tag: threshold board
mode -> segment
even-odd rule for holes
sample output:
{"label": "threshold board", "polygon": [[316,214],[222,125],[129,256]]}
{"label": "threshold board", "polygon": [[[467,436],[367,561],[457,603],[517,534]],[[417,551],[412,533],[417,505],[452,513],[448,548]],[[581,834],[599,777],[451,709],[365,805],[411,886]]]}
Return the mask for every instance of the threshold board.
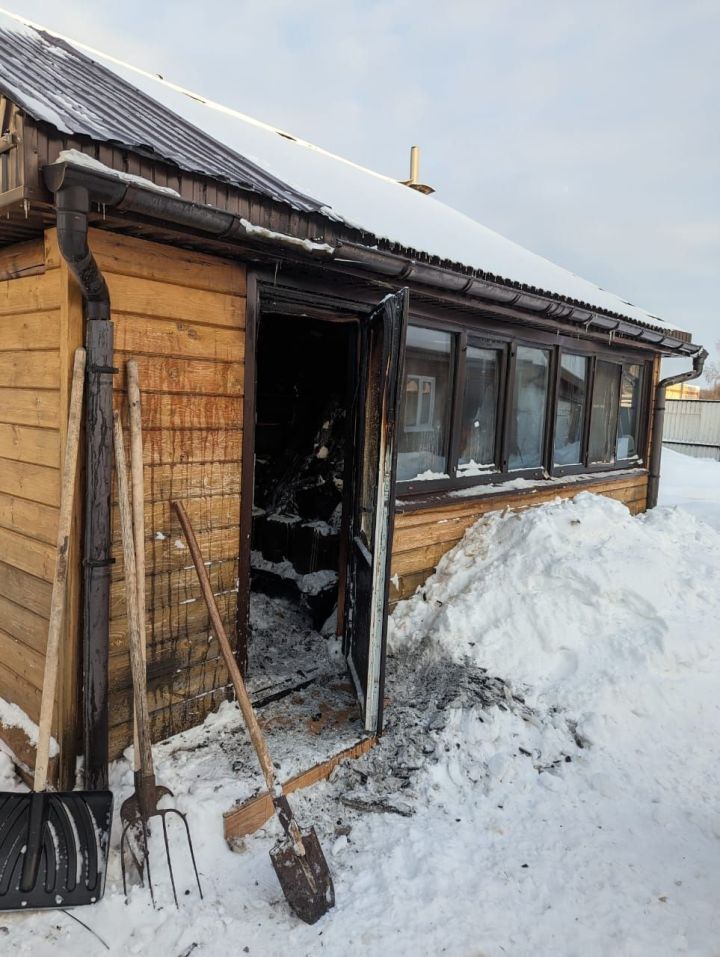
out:
{"label": "threshold board", "polygon": [[[247,836],[260,828],[272,817],[274,810],[270,793],[265,791],[252,798],[235,806],[224,814],[224,837],[229,842]],[[361,740],[309,769],[294,776],[283,785],[283,793],[287,795],[295,791],[309,787],[328,778],[334,769],[342,762],[359,758],[370,750],[378,741],[377,736],[372,736]]]}

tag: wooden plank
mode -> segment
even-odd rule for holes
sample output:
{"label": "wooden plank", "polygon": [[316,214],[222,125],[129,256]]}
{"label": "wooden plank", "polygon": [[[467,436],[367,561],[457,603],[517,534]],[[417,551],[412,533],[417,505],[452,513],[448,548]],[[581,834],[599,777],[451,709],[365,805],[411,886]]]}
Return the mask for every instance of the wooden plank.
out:
{"label": "wooden plank", "polygon": [[35,239],[23,243],[19,243],[0,249],[0,281],[4,281],[44,272],[45,268],[44,244],[42,239]]}
{"label": "wooden plank", "polygon": [[244,331],[206,326],[195,323],[157,319],[151,321],[141,316],[115,313],[115,346],[117,350],[139,355],[157,355],[197,359],[211,359],[242,362],[244,358]]}
{"label": "wooden plank", "polygon": [[[209,496],[188,499],[185,509],[196,532],[210,531],[213,527],[227,527],[240,524],[240,500],[238,495],[217,494]],[[169,501],[145,503],[144,511],[146,539],[151,541],[159,533],[166,536],[176,538],[183,536],[176,514]],[[114,522],[113,527],[114,531],[113,542],[119,546],[121,541],[119,526]]]}
{"label": "wooden plank", "polygon": [[[173,706],[209,693],[228,684],[227,669],[221,656],[188,668],[183,668],[173,674],[162,674],[153,678],[148,677],[147,697],[150,714],[163,711]],[[110,727],[131,722],[133,711],[133,697],[131,684],[123,688],[114,688],[110,696],[109,711]]]}
{"label": "wooden plank", "polygon": [[205,497],[215,494],[240,494],[241,467],[239,463],[221,463],[215,464],[179,463],[180,464],[149,466],[145,468],[145,497],[147,504],[177,499],[181,501],[196,497]]}
{"label": "wooden plank", "polygon": [[17,602],[20,597],[25,608],[47,618],[49,617],[52,583],[40,579],[0,560],[0,595]]}
{"label": "wooden plank", "polygon": [[59,348],[60,343],[59,310],[36,313],[29,313],[25,315],[5,315],[0,310],[0,351],[25,350],[43,350]]}
{"label": "wooden plank", "polygon": [[[391,580],[390,589],[390,604],[392,605],[403,599],[410,597],[415,593],[418,587],[422,585],[433,571],[433,569],[424,569],[418,572],[410,573],[403,576],[397,576],[397,586]],[[396,577],[394,573],[392,577]]]}
{"label": "wooden plank", "polygon": [[28,313],[40,312],[58,307],[60,295],[59,290],[60,286],[58,274],[54,272],[48,272],[43,275],[37,275],[0,282],[0,314],[6,316]]}
{"label": "wooden plank", "polygon": [[395,528],[427,523],[441,517],[464,514],[482,514],[517,505],[529,505],[543,501],[549,501],[556,497],[574,496],[585,490],[595,494],[602,494],[608,490],[647,484],[647,473],[636,475],[625,475],[612,479],[607,479],[607,473],[603,473],[600,477],[564,485],[553,485],[544,487],[541,481],[533,490],[513,490],[503,493],[488,493],[475,498],[461,498],[437,505],[396,513]]}
{"label": "wooden plank", "polygon": [[44,654],[38,652],[9,634],[0,627],[0,660],[3,664],[3,668],[8,668],[34,688],[41,689],[43,680],[44,668]]}
{"label": "wooden plank", "polygon": [[20,498],[45,505],[59,506],[60,482],[60,476],[59,469],[17,461],[2,458],[0,462],[0,492],[12,494],[14,498]]}
{"label": "wooden plank", "polygon": [[[273,815],[274,811],[271,795],[266,791],[253,798],[232,808],[223,815],[224,836],[227,841],[237,840],[254,832],[264,825]],[[366,753],[379,742],[376,737],[366,738],[347,748],[323,762],[293,777],[283,785],[283,793],[288,794],[311,786],[322,780],[326,780],[337,766],[344,761],[357,759]]]}
{"label": "wooden plank", "polygon": [[[160,672],[172,663],[178,667],[185,666],[215,657],[215,641],[211,633],[210,622],[203,602],[198,600],[182,604],[176,602],[164,607],[151,607],[146,612],[146,620],[148,643],[148,662]],[[120,616],[109,621],[109,647],[111,660],[124,659],[116,668],[123,671],[128,665],[127,618]],[[226,589],[218,592],[216,599],[220,612],[229,632],[234,631],[235,619],[236,589]]]}
{"label": "wooden plank", "polygon": [[[190,554],[183,537],[169,537],[162,540],[154,539],[146,544],[145,550],[147,574],[145,578],[152,578],[160,574],[182,569],[191,564]],[[235,525],[227,528],[214,528],[208,532],[198,533],[198,541],[203,555],[206,561],[217,562],[237,558],[239,550],[239,526]],[[115,562],[112,569],[112,580],[116,581],[124,577],[124,557],[119,551],[115,556]]]}
{"label": "wooden plank", "polygon": [[453,542],[444,542],[434,543],[398,553],[393,552],[391,568],[393,573],[400,576],[428,569],[433,569],[444,554],[453,547]]}
{"label": "wooden plank", "polygon": [[[158,742],[200,724],[209,713],[217,708],[221,702],[232,698],[232,686],[227,686],[151,713],[150,718],[152,741]],[[117,760],[132,741],[133,733],[133,722],[127,721],[109,728],[109,760]]]}
{"label": "wooden plank", "polygon": [[[142,396],[142,415],[143,431],[154,429],[186,430],[191,429],[241,429],[243,422],[243,405],[242,396],[221,396],[204,394],[200,389],[194,394],[173,394],[153,393],[143,389]],[[115,392],[115,406],[118,408],[125,405],[124,393]]]}
{"label": "wooden plank", "polygon": [[[161,643],[155,642],[148,648],[148,680],[164,676],[171,676],[179,671],[199,665],[203,663],[218,660],[220,655],[219,646],[216,640],[208,641],[206,637],[209,633],[209,624],[204,632],[200,632],[196,629],[193,635],[184,637],[173,637]],[[109,682],[112,691],[130,688],[132,681],[127,644],[123,651],[111,656],[109,662]]]}
{"label": "wooden plank", "polygon": [[41,694],[40,690],[32,685],[19,675],[12,671],[8,664],[4,663],[0,671],[0,697],[11,703],[18,705],[28,716],[31,720],[37,722],[39,719]]}
{"label": "wooden plank", "polygon": [[154,391],[168,393],[188,393],[194,395],[215,395],[242,396],[244,385],[244,364],[238,361],[220,362],[213,360],[191,359],[186,357],[146,356],[133,354],[116,349],[117,362],[119,373],[115,380],[116,387],[126,391],[125,365],[127,358],[137,358],[143,397]]}
{"label": "wooden plank", "polygon": [[[32,788],[32,779],[34,770],[36,754],[36,747],[23,729],[0,722],[0,738],[9,750],[18,771],[23,773],[23,778]],[[48,768],[48,780],[51,785],[55,785],[57,780],[57,768],[58,760],[56,755],[50,758]]]}
{"label": "wooden plank", "polygon": [[174,285],[165,281],[105,273],[114,314],[122,313],[140,315],[152,320],[160,319],[196,323],[218,327],[226,327],[236,330],[243,329],[245,322],[245,298],[220,292],[194,289],[185,285]]}
{"label": "wooden plank", "polygon": [[29,388],[35,386],[45,389],[53,389],[57,388],[59,373],[59,354],[58,350],[36,351],[18,350],[16,351],[0,351],[0,387],[11,388]]}
{"label": "wooden plank", "polygon": [[40,542],[11,530],[4,528],[0,528],[0,555],[5,563],[11,565],[45,581],[51,582],[53,577],[55,560],[55,548],[45,543]]}
{"label": "wooden plank", "polygon": [[[239,469],[242,446],[242,429],[190,429],[186,430],[172,429],[144,429],[143,434],[143,460],[145,465],[171,465],[175,463],[235,463]],[[128,442],[126,429],[125,437]]]}
{"label": "wooden plank", "polygon": [[45,390],[9,388],[0,388],[0,421],[10,424],[25,425],[46,428],[57,428],[59,424],[59,391]]}
{"label": "wooden plank", "polygon": [[[57,536],[58,509],[4,493],[0,491],[0,526],[16,531],[49,544],[54,544]],[[0,459],[0,480],[6,473],[5,463]]]}
{"label": "wooden plank", "polygon": [[[2,622],[2,629],[10,636],[28,646],[44,657],[47,643],[48,621],[45,617],[38,615],[19,604],[0,595],[0,622]],[[22,595],[15,596],[20,601],[24,599]]]}
{"label": "wooden plank", "polygon": [[[244,266],[208,255],[133,237],[124,236],[104,230],[91,228],[89,232],[89,243],[102,270],[107,272],[150,279],[161,279],[165,282],[198,289],[203,289],[244,296],[246,287]],[[48,256],[48,268],[60,266],[60,254],[54,241]]]}
{"label": "wooden plank", "polygon": [[60,445],[59,432],[54,429],[49,429],[0,423],[0,458],[59,468],[60,462]]}
{"label": "wooden plank", "polygon": [[[159,614],[171,607],[203,601],[194,568],[188,567],[176,571],[159,574],[148,574],[146,582],[146,611],[154,609],[156,622]],[[213,563],[209,566],[208,570],[215,595],[236,588],[237,572],[237,558]],[[111,583],[110,614],[111,619],[124,618],[126,614],[124,581],[120,580]]]}
{"label": "wooden plank", "polygon": [[[73,516],[69,539],[67,595],[63,639],[61,647],[56,709],[58,742],[60,747],[59,780],[61,787],[70,788],[74,785],[77,752],[81,734],[80,684],[81,666],[81,594],[83,571],[81,562],[83,519],[85,494],[84,438],[81,433],[78,474],[74,492]],[[85,325],[83,300],[79,287],[70,273],[67,263],[63,260],[59,269],[61,280],[61,324],[63,332],[60,351],[61,443],[63,464],[65,452],[75,352],[85,341]]]}

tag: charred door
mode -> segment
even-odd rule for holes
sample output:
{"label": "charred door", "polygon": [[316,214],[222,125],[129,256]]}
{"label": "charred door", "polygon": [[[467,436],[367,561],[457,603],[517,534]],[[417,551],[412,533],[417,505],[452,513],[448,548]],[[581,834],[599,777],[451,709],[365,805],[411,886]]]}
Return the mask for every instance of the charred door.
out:
{"label": "charred door", "polygon": [[383,695],[389,575],[394,515],[397,410],[400,393],[400,368],[407,326],[408,290],[404,290],[385,298],[362,325],[354,471],[355,477],[347,574],[349,597],[346,620],[347,658],[362,706],[366,731],[375,733],[382,728]]}

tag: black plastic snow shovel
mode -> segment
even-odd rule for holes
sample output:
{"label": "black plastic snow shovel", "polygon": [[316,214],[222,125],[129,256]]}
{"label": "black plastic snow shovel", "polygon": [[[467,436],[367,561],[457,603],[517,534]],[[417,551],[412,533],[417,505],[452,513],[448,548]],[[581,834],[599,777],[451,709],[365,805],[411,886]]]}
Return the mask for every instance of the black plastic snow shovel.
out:
{"label": "black plastic snow shovel", "polygon": [[72,516],[83,390],[85,349],[77,349],[75,357],[62,482],[55,571],[52,592],[35,768],[33,793],[0,792],[0,910],[17,910],[43,908],[64,908],[94,903],[102,897],[105,884],[107,854],[112,816],[112,794],[108,791],[81,791],[57,793],[46,792],[51,732],[65,603],[69,540]]}
{"label": "black plastic snow shovel", "polygon": [[334,887],[328,866],[314,828],[301,830],[294,818],[289,804],[282,791],[282,786],[276,783],[273,763],[220,617],[206,569],[193,529],[182,505],[174,501],[174,507],[185,535],[209,613],[213,629],[219,642],[225,663],[232,681],[249,735],[256,751],[271,798],[286,837],[271,848],[270,857],[284,894],[291,908],[306,923],[313,924],[335,905]]}

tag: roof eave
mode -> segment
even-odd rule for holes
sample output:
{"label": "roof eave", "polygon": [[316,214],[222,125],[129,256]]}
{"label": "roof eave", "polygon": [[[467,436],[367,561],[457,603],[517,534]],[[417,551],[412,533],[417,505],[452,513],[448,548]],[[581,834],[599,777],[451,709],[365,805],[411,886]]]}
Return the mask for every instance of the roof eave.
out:
{"label": "roof eave", "polygon": [[573,326],[625,337],[669,355],[695,355],[702,347],[692,342],[689,334],[644,324],[548,293],[525,289],[511,283],[488,278],[479,271],[447,268],[353,241],[341,240],[336,246],[313,242],[287,234],[270,231],[228,211],[198,204],[159,191],[153,187],[123,181],[110,170],[106,173],[65,161],[46,166],[43,172],[46,185],[52,193],[69,186],[81,186],[88,190],[92,202],[121,212],[192,229],[226,242],[250,243],[267,248],[291,249],[297,255],[339,264],[348,263],[377,275],[459,294],[470,303],[512,307]]}

